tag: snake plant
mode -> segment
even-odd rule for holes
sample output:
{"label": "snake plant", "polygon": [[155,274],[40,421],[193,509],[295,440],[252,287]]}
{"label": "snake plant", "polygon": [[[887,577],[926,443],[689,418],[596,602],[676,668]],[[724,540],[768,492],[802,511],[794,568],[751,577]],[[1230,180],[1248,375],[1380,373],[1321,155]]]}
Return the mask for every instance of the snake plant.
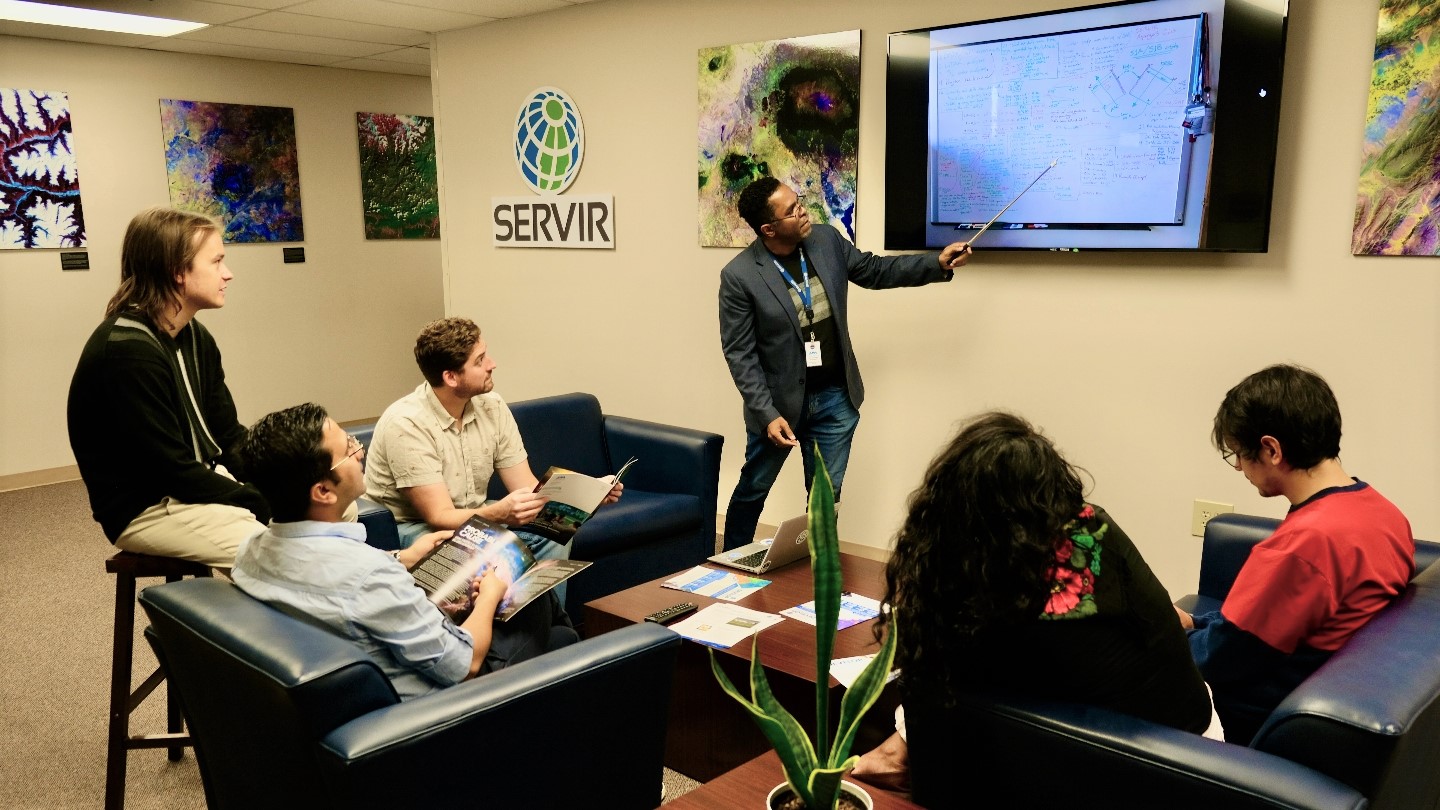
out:
{"label": "snake plant", "polygon": [[758,657],[758,643],[752,641],[749,698],[741,694],[720,668],[712,650],[711,667],[723,690],[748,710],[779,755],[789,785],[810,810],[834,810],[842,777],[859,758],[850,754],[860,721],[882,692],[893,663],[896,639],[893,623],[880,650],[843,697],[840,714],[832,739],[829,724],[829,671],[837,627],[842,588],[833,487],[819,450],[815,448],[815,477],[811,488],[808,518],[808,540],[814,584],[816,623],[816,737],[814,744],[796,719],[775,700]]}

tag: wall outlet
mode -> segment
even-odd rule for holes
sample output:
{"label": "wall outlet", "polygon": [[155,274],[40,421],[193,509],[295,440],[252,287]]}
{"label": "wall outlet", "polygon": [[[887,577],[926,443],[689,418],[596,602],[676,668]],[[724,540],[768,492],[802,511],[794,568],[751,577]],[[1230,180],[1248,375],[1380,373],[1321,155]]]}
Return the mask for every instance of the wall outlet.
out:
{"label": "wall outlet", "polygon": [[1203,537],[1206,523],[1213,517],[1219,514],[1234,512],[1234,505],[1198,499],[1194,501],[1192,517],[1192,536]]}

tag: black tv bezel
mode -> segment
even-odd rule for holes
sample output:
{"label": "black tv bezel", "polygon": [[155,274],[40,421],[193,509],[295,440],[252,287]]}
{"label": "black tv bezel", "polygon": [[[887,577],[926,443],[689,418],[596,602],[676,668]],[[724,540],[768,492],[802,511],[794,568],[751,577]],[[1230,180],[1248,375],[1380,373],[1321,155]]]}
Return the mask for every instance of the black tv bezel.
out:
{"label": "black tv bezel", "polygon": [[[1207,202],[1198,245],[1174,247],[1120,244],[1082,247],[1078,250],[1177,252],[1267,252],[1278,145],[1289,1],[1279,13],[1245,0],[1224,0],[1218,76],[1213,91],[1216,99],[1211,166],[1205,198]],[[929,32],[1122,6],[1145,5],[1159,0],[1121,0],[1105,3],[893,32],[888,36],[886,89],[885,248],[892,250],[938,249],[944,245],[927,243]],[[984,245],[985,250],[1056,251],[1052,246]],[[1253,88],[1265,88],[1263,99]],[[1124,231],[1111,232],[1122,239]]]}

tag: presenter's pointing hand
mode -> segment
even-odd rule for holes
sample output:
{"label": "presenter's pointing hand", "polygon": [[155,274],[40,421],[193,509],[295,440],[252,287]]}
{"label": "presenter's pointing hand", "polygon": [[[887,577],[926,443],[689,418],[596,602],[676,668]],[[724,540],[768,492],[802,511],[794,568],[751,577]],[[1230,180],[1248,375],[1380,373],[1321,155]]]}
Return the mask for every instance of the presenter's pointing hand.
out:
{"label": "presenter's pointing hand", "polygon": [[772,443],[778,446],[798,446],[798,442],[784,417],[778,417],[767,426],[767,436]]}
{"label": "presenter's pointing hand", "polygon": [[939,263],[943,269],[953,270],[967,264],[973,252],[968,242],[960,241],[946,246],[939,255]]}

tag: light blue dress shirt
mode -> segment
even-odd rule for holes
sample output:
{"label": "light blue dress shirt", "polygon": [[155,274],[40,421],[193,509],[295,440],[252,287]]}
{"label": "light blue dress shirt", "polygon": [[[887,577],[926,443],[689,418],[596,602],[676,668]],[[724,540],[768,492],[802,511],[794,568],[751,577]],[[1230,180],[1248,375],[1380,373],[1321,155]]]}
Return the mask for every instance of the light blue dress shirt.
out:
{"label": "light blue dress shirt", "polygon": [[473,654],[473,641],[468,631],[449,622],[416,585],[411,575],[396,558],[365,543],[366,531],[362,524],[303,521],[274,524],[240,544],[232,574],[234,582],[249,595],[272,605],[284,606],[312,617],[363,647],[391,680],[402,701],[460,682],[468,673]]}

